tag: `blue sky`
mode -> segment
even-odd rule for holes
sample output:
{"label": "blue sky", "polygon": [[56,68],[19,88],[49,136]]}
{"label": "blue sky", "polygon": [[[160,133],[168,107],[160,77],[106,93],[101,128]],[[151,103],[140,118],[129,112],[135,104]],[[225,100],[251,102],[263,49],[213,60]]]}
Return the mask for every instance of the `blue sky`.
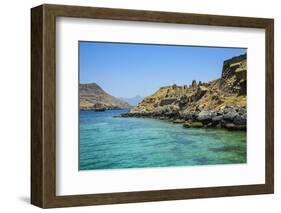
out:
{"label": "blue sky", "polygon": [[90,83],[94,82],[101,86],[105,91],[114,96],[128,98],[138,95],[144,97],[152,94],[162,86],[176,84],[178,85],[191,84],[192,80],[201,81],[203,82],[219,78],[221,75],[223,61],[232,57],[245,53],[247,50],[244,48],[226,48],[204,47],[166,45],[133,44],[123,43],[90,42],[79,41],[79,59],[80,83]]}

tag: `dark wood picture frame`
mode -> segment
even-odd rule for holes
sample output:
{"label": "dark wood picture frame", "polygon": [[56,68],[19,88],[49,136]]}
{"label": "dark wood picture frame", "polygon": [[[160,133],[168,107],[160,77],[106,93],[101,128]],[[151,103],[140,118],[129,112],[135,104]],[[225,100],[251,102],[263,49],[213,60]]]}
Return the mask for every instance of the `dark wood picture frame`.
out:
{"label": "dark wood picture frame", "polygon": [[[185,199],[259,194],[274,193],[274,20],[272,19],[241,17],[193,14],[147,11],[88,7],[55,5],[42,5],[31,9],[31,203],[37,206],[44,208],[75,206],[107,204],[141,202]],[[265,184],[252,185],[230,186],[184,189],[178,189],[150,191],[112,193],[79,195],[59,196],[56,195],[56,65],[56,17],[70,17],[136,21],[185,24],[256,28],[265,29],[266,38],[266,74],[266,121],[265,154],[266,158],[265,175]]]}

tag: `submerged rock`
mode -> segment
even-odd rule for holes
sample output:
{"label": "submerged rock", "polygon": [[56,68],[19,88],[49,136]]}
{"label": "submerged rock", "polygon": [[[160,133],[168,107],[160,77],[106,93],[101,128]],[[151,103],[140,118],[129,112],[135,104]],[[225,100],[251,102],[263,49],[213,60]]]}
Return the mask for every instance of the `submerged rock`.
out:
{"label": "submerged rock", "polygon": [[179,119],[177,119],[172,122],[178,124],[185,123],[185,120]]}
{"label": "submerged rock", "polygon": [[185,122],[183,125],[183,127],[188,128],[201,128],[205,126],[200,122]]}
{"label": "submerged rock", "polygon": [[203,123],[199,122],[192,122],[190,127],[195,128],[200,128],[204,127]]}
{"label": "submerged rock", "polygon": [[188,128],[192,127],[190,126],[192,125],[188,122],[185,122],[183,125],[183,127]]}
{"label": "submerged rock", "polygon": [[230,124],[226,124],[225,127],[226,129],[231,131],[236,130],[246,130],[246,125],[236,125],[232,123],[228,123]]}

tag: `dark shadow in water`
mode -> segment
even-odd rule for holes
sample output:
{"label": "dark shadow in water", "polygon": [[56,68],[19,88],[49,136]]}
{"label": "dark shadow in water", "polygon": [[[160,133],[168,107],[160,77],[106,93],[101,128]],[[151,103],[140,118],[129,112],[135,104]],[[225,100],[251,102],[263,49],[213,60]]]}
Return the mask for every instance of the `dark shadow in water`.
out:
{"label": "dark shadow in water", "polygon": [[[143,141],[147,141],[159,139],[156,137],[149,137],[147,138],[140,138],[139,140]],[[123,129],[123,131],[124,131],[124,130]]]}
{"label": "dark shadow in water", "polygon": [[211,148],[209,148],[210,151],[217,152],[244,152],[244,148],[236,146],[227,146],[227,147]]}
{"label": "dark shadow in water", "polygon": [[175,140],[176,143],[185,144],[191,144],[197,142],[193,140],[185,139],[187,140]]}
{"label": "dark shadow in water", "polygon": [[244,151],[240,151],[236,153],[239,157],[241,157],[246,158],[246,154],[247,156],[246,150]]}
{"label": "dark shadow in water", "polygon": [[[210,151],[217,152],[221,152],[219,153],[225,152],[232,153],[240,159],[241,160],[236,161],[235,159],[234,161],[230,159],[225,158],[225,160],[223,157],[223,160],[225,164],[230,163],[245,163],[247,154],[246,149],[244,147],[232,146],[226,146],[228,147],[211,148],[209,148]],[[243,160],[244,158],[245,160]]]}
{"label": "dark shadow in water", "polygon": [[194,160],[200,164],[198,165],[205,165],[206,164],[207,165],[209,161],[209,159],[205,157],[201,157],[203,158],[198,158]]}

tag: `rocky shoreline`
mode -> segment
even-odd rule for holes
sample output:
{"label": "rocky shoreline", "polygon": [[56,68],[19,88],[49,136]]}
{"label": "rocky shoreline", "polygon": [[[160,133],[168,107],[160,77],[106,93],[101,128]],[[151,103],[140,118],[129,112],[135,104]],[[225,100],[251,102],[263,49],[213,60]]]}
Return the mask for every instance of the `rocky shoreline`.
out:
{"label": "rocky shoreline", "polygon": [[247,62],[246,64],[247,55],[243,54],[224,61],[223,64],[221,78],[203,83],[200,80],[198,83],[194,80],[191,85],[187,86],[188,85],[179,86],[175,84],[174,85],[162,87],[153,94],[147,97],[128,113],[122,114],[118,117],[133,117],[150,118],[170,121],[174,123],[181,124],[186,128],[225,128],[229,130],[241,130],[245,131],[247,127],[247,107],[246,103],[247,97],[246,91],[247,85]]}
{"label": "rocky shoreline", "polygon": [[123,117],[127,118],[128,117],[149,118],[163,120],[171,122],[177,124],[182,124],[186,128],[224,128],[228,130],[246,130],[247,124],[247,114],[246,109],[242,108],[241,109],[237,109],[229,107],[225,107],[227,108],[220,110],[216,112],[208,111],[202,111],[197,113],[189,114],[185,114],[174,111],[169,111],[169,110],[164,113],[146,112],[147,113],[135,112],[131,112],[122,114],[117,117]]}

